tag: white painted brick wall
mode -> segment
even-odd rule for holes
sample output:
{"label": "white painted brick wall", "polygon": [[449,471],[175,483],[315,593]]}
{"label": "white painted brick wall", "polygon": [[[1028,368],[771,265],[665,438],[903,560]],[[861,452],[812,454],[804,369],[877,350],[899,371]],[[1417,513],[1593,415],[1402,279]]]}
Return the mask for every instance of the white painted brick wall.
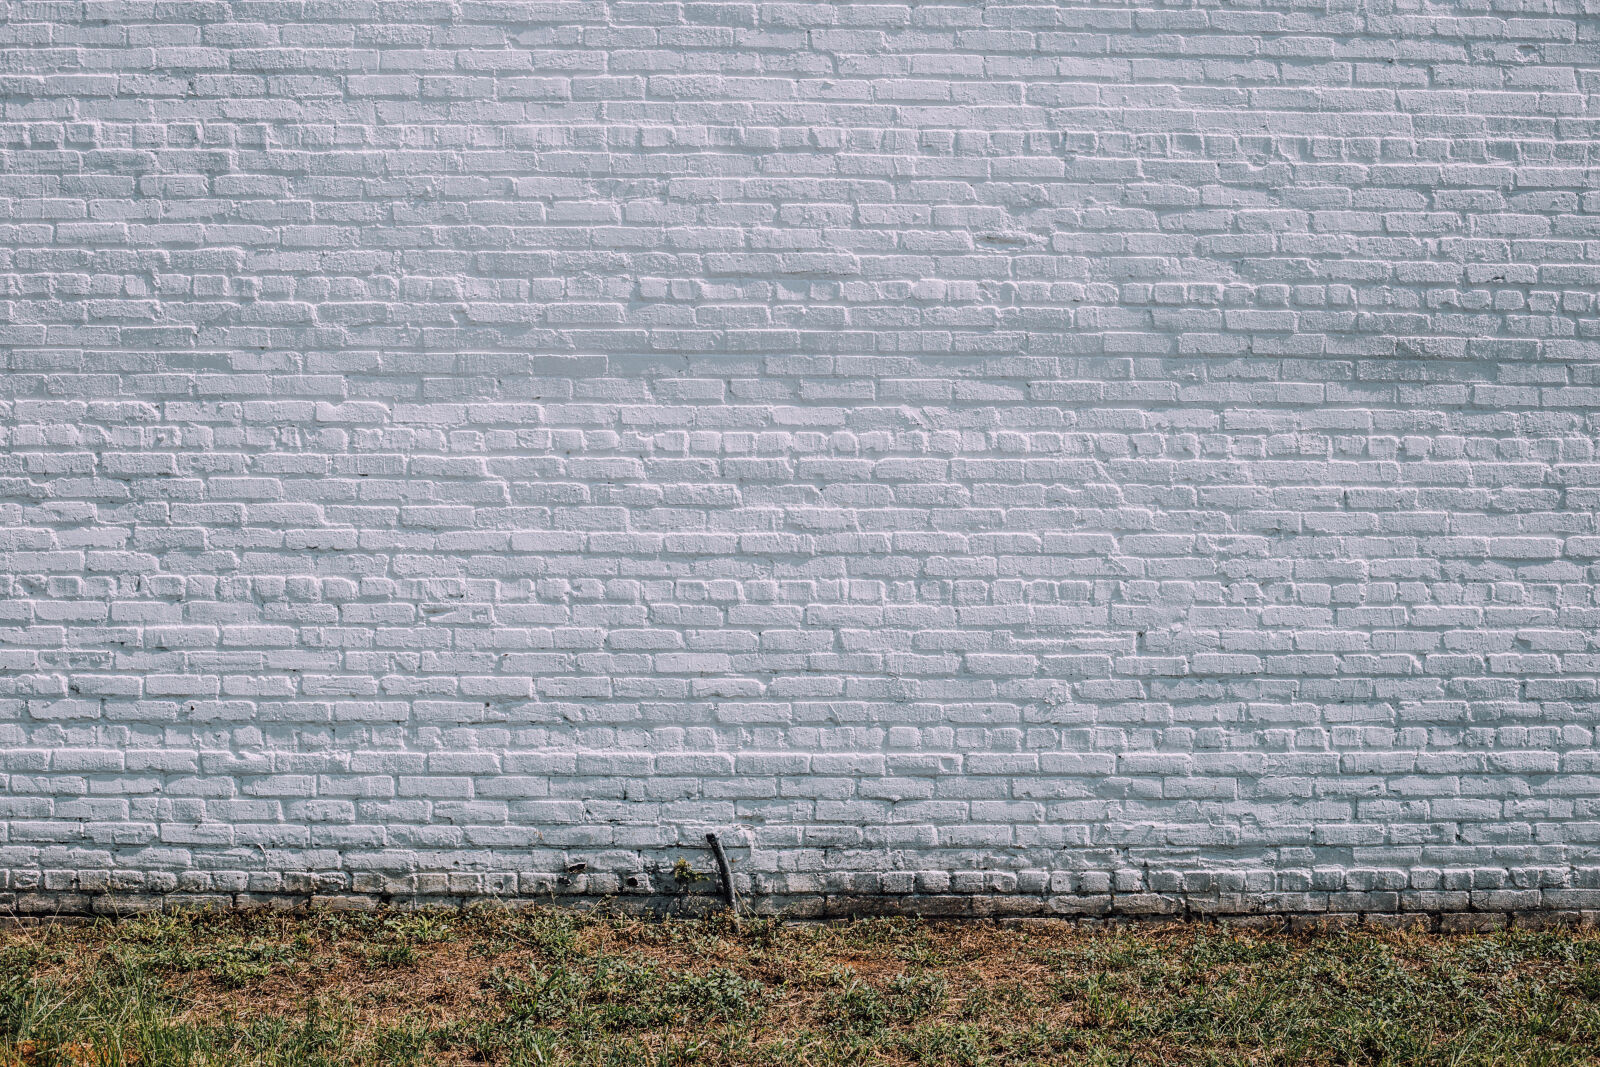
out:
{"label": "white painted brick wall", "polygon": [[1600,5],[1593,0],[1357,0],[858,4],[484,0],[17,0],[0,23],[0,419],[0,905],[32,910],[194,899],[671,893],[677,857],[706,869],[705,831],[726,836],[743,886],[769,906],[1048,910],[1508,911],[1600,909],[1600,527]]}

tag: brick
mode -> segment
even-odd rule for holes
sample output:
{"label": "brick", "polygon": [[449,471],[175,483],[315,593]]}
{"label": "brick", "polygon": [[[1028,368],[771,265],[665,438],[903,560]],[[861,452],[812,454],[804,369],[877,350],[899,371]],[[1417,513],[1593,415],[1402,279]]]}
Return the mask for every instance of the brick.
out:
{"label": "brick", "polygon": [[[1319,21],[1294,0],[1262,0],[1246,15],[1137,0],[1092,18],[1117,34],[1065,32],[1075,13],[958,1],[932,6],[496,0],[417,10],[403,48],[357,47],[317,20],[374,18],[355,0],[343,6],[171,9],[162,46],[130,54],[122,38],[45,4],[6,55],[78,123],[2,118],[0,258],[13,320],[0,325],[0,684],[0,885],[21,910],[114,913],[178,903],[367,906],[380,897],[654,894],[712,829],[728,840],[750,889],[813,916],[890,904],[932,914],[1197,915],[1496,926],[1595,907],[1600,799],[1600,352],[1594,296],[1595,139],[1575,113],[1589,53],[1561,46],[1529,67],[1524,42],[1575,40],[1571,3],[1471,21],[1475,45],[1436,70],[1334,59],[1393,51],[1393,20],[1353,3]],[[206,123],[165,122],[174,80],[81,73],[153,61],[190,79]]]}

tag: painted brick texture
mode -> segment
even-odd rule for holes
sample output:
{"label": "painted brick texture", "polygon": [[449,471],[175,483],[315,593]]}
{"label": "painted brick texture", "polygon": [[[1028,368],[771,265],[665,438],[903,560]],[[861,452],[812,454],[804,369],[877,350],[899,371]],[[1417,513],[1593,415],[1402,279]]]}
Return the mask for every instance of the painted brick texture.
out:
{"label": "painted brick texture", "polygon": [[0,29],[0,906],[37,912],[218,901],[674,896],[673,861],[707,868],[706,831],[729,842],[741,888],[762,907],[1026,913],[1600,911],[1600,307],[1600,2],[1560,0],[771,4],[497,0],[22,0]]}

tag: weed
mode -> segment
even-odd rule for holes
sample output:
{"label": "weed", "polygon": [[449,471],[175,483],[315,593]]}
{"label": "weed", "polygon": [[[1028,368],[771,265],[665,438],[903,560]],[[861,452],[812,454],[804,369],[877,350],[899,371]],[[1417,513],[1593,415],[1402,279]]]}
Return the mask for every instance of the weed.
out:
{"label": "weed", "polygon": [[758,1015],[763,1005],[763,985],[719,967],[703,972],[676,972],[651,961],[601,955],[589,967],[534,966],[527,977],[497,973],[490,986],[505,999],[509,1018],[611,1031],[742,1020]]}
{"label": "weed", "polygon": [[695,870],[687,859],[681,857],[674,862],[672,869],[673,880],[680,889],[686,889],[698,882],[709,879],[705,872]]}
{"label": "weed", "polygon": [[370,967],[377,968],[414,966],[419,958],[414,946],[406,941],[395,944],[379,944],[371,946],[365,950],[365,960]]}

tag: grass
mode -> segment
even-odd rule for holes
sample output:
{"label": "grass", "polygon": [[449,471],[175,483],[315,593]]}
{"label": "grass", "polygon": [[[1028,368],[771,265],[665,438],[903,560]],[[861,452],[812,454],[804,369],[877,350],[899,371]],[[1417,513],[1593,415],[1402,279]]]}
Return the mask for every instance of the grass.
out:
{"label": "grass", "polygon": [[1294,936],[1190,927],[1078,930],[1063,924],[1004,925],[880,920],[808,926],[764,920],[645,920],[541,908],[530,911],[178,915],[84,925],[0,929],[0,1067],[84,1067],[249,1064],[309,1067],[406,1064],[733,1065],[937,1064],[941,1065],[1600,1064],[1600,935],[1590,932],[1519,932],[1447,937],[1368,930]]}

